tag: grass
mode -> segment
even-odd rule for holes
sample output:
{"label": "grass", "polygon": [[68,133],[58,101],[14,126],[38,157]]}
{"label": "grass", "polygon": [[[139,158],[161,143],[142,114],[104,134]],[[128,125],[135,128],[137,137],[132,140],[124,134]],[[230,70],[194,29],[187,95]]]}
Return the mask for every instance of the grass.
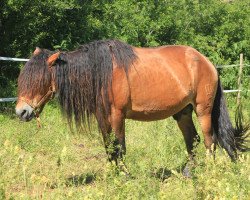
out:
{"label": "grass", "polygon": [[[184,178],[180,171],[186,160],[187,154],[182,136],[175,122],[171,118],[161,121],[146,123],[128,120],[126,122],[126,133],[127,149],[126,164],[134,178],[129,179],[118,173],[107,161],[101,138],[95,127],[92,133],[82,134],[70,133],[66,123],[61,117],[60,111],[53,103],[45,108],[41,117],[43,126],[38,130],[35,119],[29,123],[20,122],[11,110],[0,114],[0,199],[113,199],[210,199],[239,199],[246,200],[250,198],[250,153],[242,154],[237,163],[232,163],[224,151],[218,149],[216,153],[216,160],[206,156],[203,142],[197,147],[197,166],[193,172],[194,176],[191,180]],[[249,121],[250,105],[246,98],[244,105],[244,113]],[[199,125],[195,122],[199,132],[200,133]],[[230,112],[234,110],[231,105]]]}

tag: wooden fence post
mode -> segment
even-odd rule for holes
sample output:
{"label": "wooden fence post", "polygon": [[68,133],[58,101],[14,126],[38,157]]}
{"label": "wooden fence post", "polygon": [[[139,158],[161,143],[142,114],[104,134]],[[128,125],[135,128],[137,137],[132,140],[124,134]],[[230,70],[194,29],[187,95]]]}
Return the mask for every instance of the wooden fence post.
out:
{"label": "wooden fence post", "polygon": [[243,55],[241,52],[240,57],[240,64],[238,76],[238,87],[237,102],[237,107],[240,103],[241,99],[240,93],[241,91],[241,81],[242,77],[243,65]]}

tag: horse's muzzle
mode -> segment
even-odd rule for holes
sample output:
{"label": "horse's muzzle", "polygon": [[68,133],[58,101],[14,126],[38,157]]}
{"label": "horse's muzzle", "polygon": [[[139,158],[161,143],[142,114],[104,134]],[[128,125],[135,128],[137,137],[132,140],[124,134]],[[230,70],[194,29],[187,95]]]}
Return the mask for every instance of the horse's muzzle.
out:
{"label": "horse's muzzle", "polygon": [[16,113],[22,121],[26,121],[26,122],[31,120],[35,117],[34,110],[33,108],[26,103],[23,102],[21,106],[17,106],[16,109]]}

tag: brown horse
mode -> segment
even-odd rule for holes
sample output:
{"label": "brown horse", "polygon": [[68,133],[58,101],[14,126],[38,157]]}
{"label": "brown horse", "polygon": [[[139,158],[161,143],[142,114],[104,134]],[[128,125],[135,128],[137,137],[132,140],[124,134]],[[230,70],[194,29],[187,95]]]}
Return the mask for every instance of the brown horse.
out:
{"label": "brown horse", "polygon": [[[204,137],[205,146],[211,153],[217,141],[228,153],[232,160],[237,159],[237,151],[244,151],[249,150],[244,143],[248,129],[242,126],[241,117],[237,118],[236,128],[232,127],[229,117],[216,69],[208,59],[196,50],[187,46],[165,46],[154,48],[137,48],[116,40],[107,40],[103,41],[96,41],[82,46],[77,50],[69,52],[54,52],[37,48],[21,72],[18,81],[18,101],[16,107],[16,114],[26,122],[39,115],[46,103],[57,93],[62,110],[71,125],[74,121],[78,127],[90,122],[91,115],[95,116],[103,136],[104,142],[110,161],[115,161],[121,168],[126,169],[121,161],[126,151],[125,140],[125,119],[148,121],[158,120],[173,116],[183,134],[189,156],[192,160],[194,155],[193,150],[195,141],[199,140],[192,118],[192,111],[194,110],[199,120]],[[111,140],[110,134],[113,129],[115,136],[115,140]],[[189,175],[187,167],[184,175]]]}

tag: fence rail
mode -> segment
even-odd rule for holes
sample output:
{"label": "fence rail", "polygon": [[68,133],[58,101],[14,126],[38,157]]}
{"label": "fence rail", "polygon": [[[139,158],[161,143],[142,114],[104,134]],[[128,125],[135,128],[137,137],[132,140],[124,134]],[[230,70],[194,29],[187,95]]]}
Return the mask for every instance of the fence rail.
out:
{"label": "fence rail", "polygon": [[0,103],[3,102],[15,102],[17,99],[17,97],[12,97],[14,98],[0,98]]}
{"label": "fence rail", "polygon": [[[0,57],[0,60],[7,61],[21,62],[25,62],[29,61],[29,59],[19,58],[4,57]],[[0,98],[0,103],[3,102],[15,102],[17,99],[17,97],[13,97],[11,98]],[[238,67],[241,65],[239,64],[236,64],[232,65],[220,65],[214,66],[217,68],[227,68]],[[227,93],[232,93],[242,91],[240,90],[235,89],[233,90],[225,90],[222,92]],[[244,67],[250,67],[250,65],[248,64],[243,64]],[[248,91],[250,91],[249,89]]]}
{"label": "fence rail", "polygon": [[[214,67],[219,68],[228,68],[239,67],[240,65],[241,64],[237,64],[233,65],[217,65]],[[244,67],[250,67],[250,65],[248,64],[243,64]]]}
{"label": "fence rail", "polygon": [[[19,58],[4,57],[0,57],[0,60],[9,61],[21,61],[19,62],[29,61],[29,59]],[[214,67],[219,68],[226,68],[237,67],[241,65],[239,64],[236,64],[232,65],[217,65]],[[250,67],[250,64],[243,64],[244,67]]]}
{"label": "fence rail", "polygon": [[0,57],[0,60],[7,61],[19,61],[22,62],[27,61],[30,59],[16,58],[4,57]]}

